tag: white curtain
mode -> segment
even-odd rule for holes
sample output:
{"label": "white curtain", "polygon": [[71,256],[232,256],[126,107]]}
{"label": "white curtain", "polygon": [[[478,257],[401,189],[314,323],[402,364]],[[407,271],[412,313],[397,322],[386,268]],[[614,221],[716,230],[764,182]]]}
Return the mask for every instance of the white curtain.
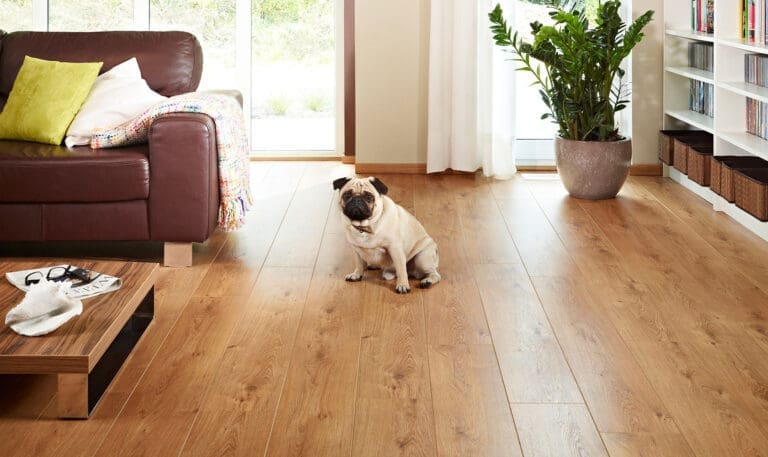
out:
{"label": "white curtain", "polygon": [[[514,88],[514,62],[509,61],[511,55],[493,44],[488,13],[499,0],[432,0],[431,5],[428,117],[427,173],[451,169],[461,171],[474,171],[482,167],[485,176],[505,177],[515,173],[514,148],[515,107]],[[508,22],[513,23],[514,0],[500,0]]]}

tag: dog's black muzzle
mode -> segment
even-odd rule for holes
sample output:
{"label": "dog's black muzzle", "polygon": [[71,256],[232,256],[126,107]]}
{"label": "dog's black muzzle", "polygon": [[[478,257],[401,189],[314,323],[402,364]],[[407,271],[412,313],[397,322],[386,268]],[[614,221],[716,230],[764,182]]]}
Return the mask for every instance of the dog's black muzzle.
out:
{"label": "dog's black muzzle", "polygon": [[363,197],[353,197],[347,201],[344,207],[343,213],[351,220],[360,221],[368,219],[371,215],[371,210]]}

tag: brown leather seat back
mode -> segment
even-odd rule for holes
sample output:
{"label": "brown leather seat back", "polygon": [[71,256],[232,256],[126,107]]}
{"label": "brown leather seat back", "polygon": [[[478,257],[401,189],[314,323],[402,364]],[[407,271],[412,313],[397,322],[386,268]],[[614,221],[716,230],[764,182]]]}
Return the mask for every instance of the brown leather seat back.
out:
{"label": "brown leather seat back", "polygon": [[166,97],[196,90],[200,81],[203,64],[202,50],[199,41],[192,34],[184,32],[111,31],[107,32],[14,32],[3,36],[0,48],[0,110],[4,104],[23,61],[25,55],[47,60],[55,60],[71,62],[103,62],[102,73],[132,57],[136,57],[144,78],[152,89]]}

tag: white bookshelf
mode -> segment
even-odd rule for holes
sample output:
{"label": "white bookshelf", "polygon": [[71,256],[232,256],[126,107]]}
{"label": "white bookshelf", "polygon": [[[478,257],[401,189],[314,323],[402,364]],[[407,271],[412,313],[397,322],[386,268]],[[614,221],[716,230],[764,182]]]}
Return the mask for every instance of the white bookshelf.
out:
{"label": "white bookshelf", "polygon": [[[678,0],[664,0],[664,18],[665,22],[663,91],[664,125],[665,129],[696,129],[708,131],[714,135],[714,155],[756,155],[768,160],[768,141],[746,132],[746,97],[768,103],[768,89],[744,82],[744,55],[755,53],[768,55],[768,46],[756,43],[750,43],[739,38],[739,0],[715,0],[715,34],[709,34],[691,31],[691,2]],[[768,223],[760,221],[714,193],[707,187],[700,186],[673,168],[664,165],[664,174],[711,203],[714,210],[723,212],[764,239],[768,241]],[[714,85],[714,116],[710,117],[687,109],[690,80],[702,81]],[[695,41],[714,43],[714,72],[709,72],[690,67],[688,60],[688,44]]]}

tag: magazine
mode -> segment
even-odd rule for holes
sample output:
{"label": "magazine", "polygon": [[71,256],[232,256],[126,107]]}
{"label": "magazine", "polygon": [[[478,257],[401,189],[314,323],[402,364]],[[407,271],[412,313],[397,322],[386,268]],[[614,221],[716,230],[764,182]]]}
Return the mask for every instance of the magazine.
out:
{"label": "magazine", "polygon": [[92,297],[117,290],[122,286],[122,279],[94,271],[88,271],[90,278],[89,280],[81,280],[77,278],[62,278],[64,272],[71,272],[83,271],[75,265],[58,265],[56,266],[39,268],[6,273],[6,279],[17,288],[25,292],[29,291],[33,281],[52,279],[56,281],[66,280],[73,284],[66,294],[71,298],[80,299]]}

